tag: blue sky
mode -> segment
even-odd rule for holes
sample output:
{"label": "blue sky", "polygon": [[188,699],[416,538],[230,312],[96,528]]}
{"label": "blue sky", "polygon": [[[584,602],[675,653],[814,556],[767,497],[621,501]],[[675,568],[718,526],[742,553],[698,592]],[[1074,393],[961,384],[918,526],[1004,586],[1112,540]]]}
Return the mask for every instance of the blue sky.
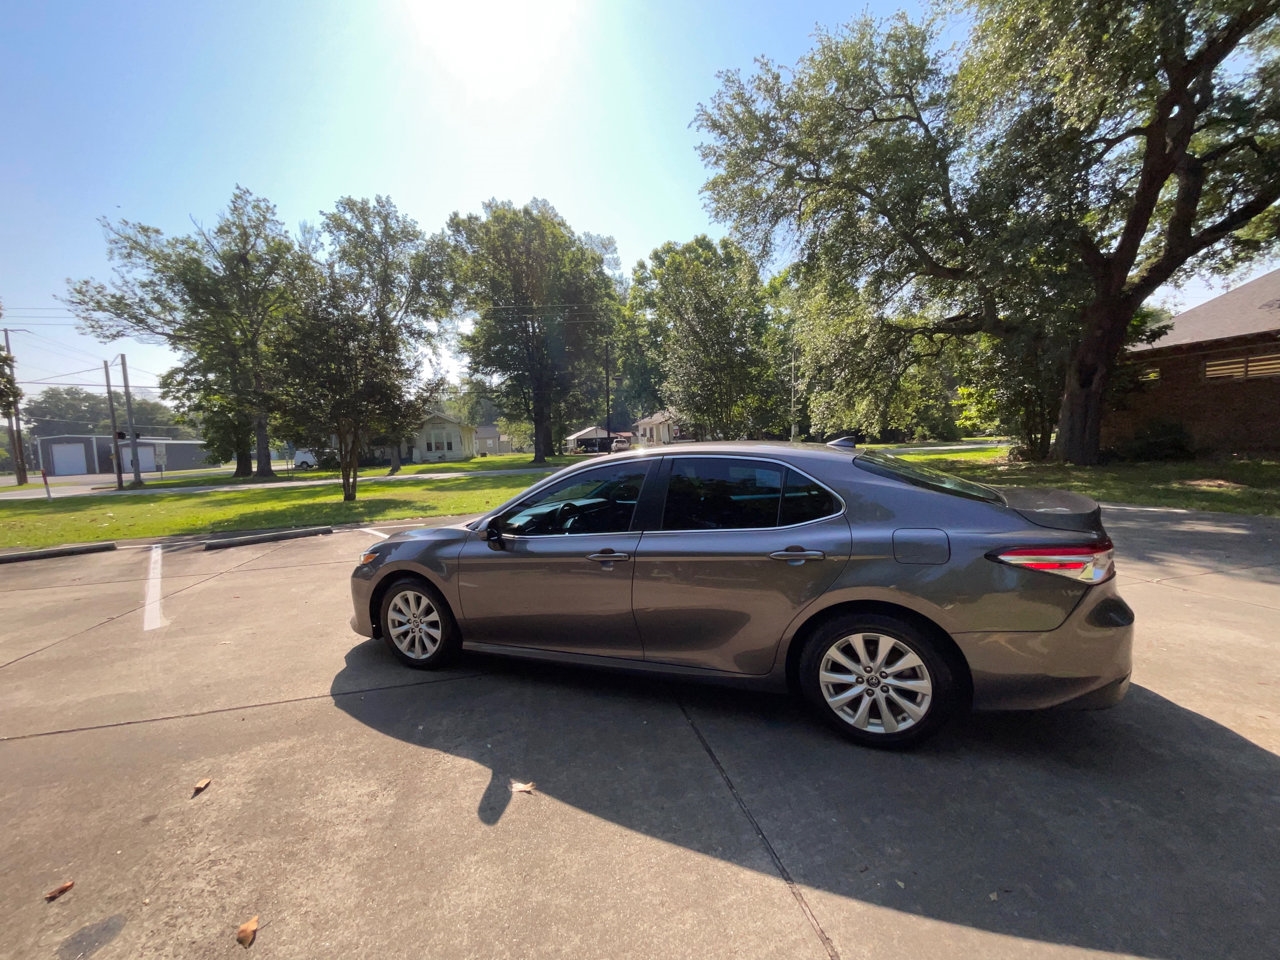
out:
{"label": "blue sky", "polygon": [[[0,296],[12,337],[21,381],[100,382],[99,374],[74,374],[124,350],[135,385],[153,384],[173,358],[165,349],[125,340],[108,346],[81,335],[53,297],[64,292],[66,278],[109,276],[98,217],[125,218],[183,234],[197,221],[212,224],[238,183],[273,201],[288,225],[314,219],[340,196],[386,194],[428,231],[438,230],[452,211],[474,212],[490,197],[522,203],[537,195],[552,202],[576,230],[614,235],[627,268],[662,242],[722,231],[706,217],[699,190],[707,175],[696,153],[698,133],[688,127],[698,104],[715,94],[717,70],[750,67],[756,55],[791,64],[810,47],[815,25],[834,27],[861,12],[919,11],[918,4],[672,0],[458,0],[452,2],[292,0],[86,3],[6,4],[0,15],[0,185]],[[1198,284],[1183,292],[1180,304],[1187,307],[1213,294]]]}

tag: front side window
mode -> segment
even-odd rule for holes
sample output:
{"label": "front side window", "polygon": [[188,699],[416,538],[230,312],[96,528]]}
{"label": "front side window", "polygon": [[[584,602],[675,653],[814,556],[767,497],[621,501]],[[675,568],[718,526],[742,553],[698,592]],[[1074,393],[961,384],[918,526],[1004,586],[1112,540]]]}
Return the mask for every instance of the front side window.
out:
{"label": "front side window", "polygon": [[624,532],[630,529],[632,519],[648,467],[646,463],[630,462],[578,473],[540,491],[530,499],[521,502],[498,517],[501,533],[515,536],[532,536]]}

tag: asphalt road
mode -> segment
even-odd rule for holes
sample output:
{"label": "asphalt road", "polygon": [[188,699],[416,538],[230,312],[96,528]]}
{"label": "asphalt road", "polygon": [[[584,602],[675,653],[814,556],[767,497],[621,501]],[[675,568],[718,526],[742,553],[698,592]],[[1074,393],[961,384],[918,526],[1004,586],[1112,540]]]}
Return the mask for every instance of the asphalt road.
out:
{"label": "asphalt road", "polygon": [[[1113,509],[1105,517],[1118,547],[1123,594],[1138,613],[1135,684],[1126,702],[1109,712],[974,717],[910,755],[856,749],[810,721],[791,699],[472,656],[443,674],[417,675],[349,631],[348,573],[373,534],[358,531],[207,553],[189,543],[8,565],[0,582],[0,958],[227,957],[238,925],[260,916],[252,957],[981,958],[1143,957],[1182,960],[1275,957],[1280,927],[1280,520]],[[52,904],[42,894],[68,879],[76,886]],[[511,793],[511,780],[537,783],[533,794]]]}

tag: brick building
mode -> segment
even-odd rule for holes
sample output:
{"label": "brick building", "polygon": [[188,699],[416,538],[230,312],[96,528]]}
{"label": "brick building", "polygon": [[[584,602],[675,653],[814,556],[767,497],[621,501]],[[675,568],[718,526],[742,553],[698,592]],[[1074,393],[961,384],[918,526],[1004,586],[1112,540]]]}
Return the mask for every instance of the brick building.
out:
{"label": "brick building", "polygon": [[1176,316],[1169,332],[1156,343],[1132,348],[1127,359],[1128,370],[1137,377],[1137,386],[1103,417],[1102,446],[1119,447],[1141,435],[1177,424],[1186,430],[1196,454],[1280,451],[1280,270],[1276,270]]}

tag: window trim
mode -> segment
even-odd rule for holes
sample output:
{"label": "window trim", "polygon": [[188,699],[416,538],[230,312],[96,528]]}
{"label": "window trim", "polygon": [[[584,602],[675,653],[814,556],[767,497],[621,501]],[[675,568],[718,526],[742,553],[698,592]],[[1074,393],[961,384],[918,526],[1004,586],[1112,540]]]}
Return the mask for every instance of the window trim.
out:
{"label": "window trim", "polygon": [[791,470],[825,490],[836,502],[838,509],[830,514],[793,524],[762,527],[741,527],[698,529],[680,528],[667,530],[659,527],[642,530],[647,535],[696,533],[700,535],[707,534],[738,533],[751,531],[792,530],[811,524],[821,523],[847,514],[847,505],[841,496],[825,484],[792,463],[771,457],[748,454],[715,453],[690,451],[686,453],[663,455],[655,497],[657,501],[656,522],[661,524],[666,502],[666,497],[674,463],[679,460],[704,459],[742,460],[766,463],[782,468],[782,489],[785,493],[787,469]]}

